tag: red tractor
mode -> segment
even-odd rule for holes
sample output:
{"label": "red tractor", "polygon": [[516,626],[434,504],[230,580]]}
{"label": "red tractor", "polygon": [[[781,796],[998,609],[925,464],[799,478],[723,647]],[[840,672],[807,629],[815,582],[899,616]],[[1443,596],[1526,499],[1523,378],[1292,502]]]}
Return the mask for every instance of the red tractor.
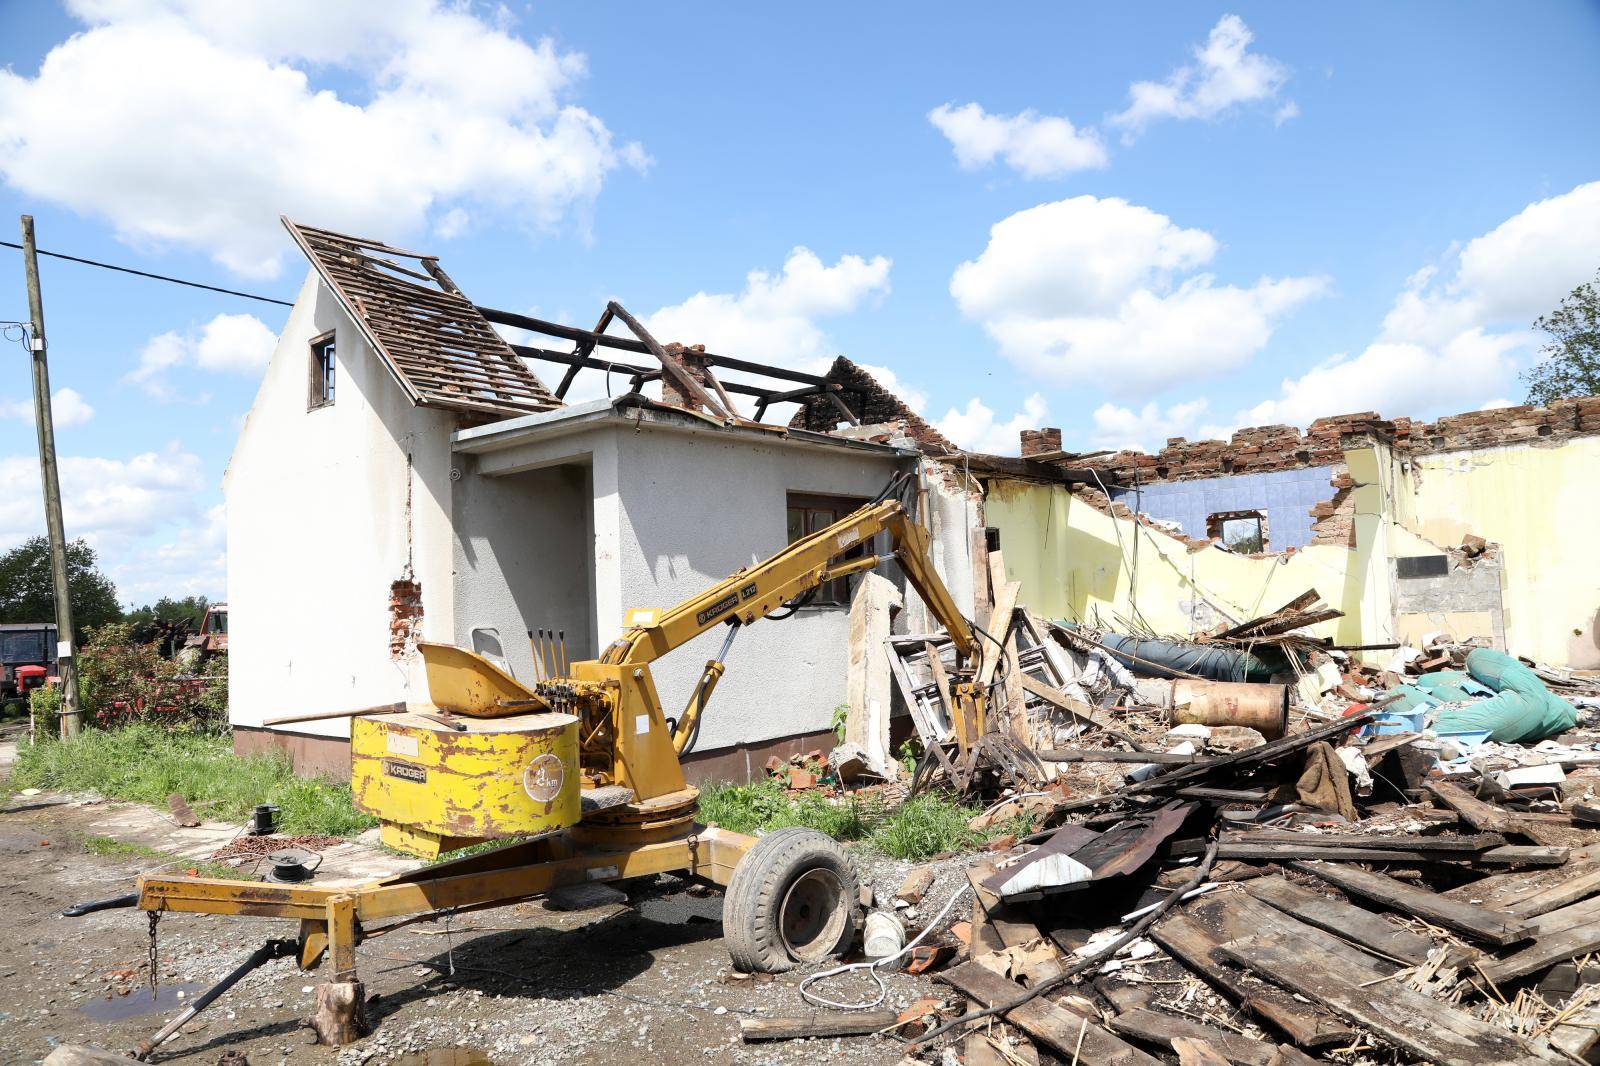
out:
{"label": "red tractor", "polygon": [[0,624],[0,704],[10,711],[17,703],[25,708],[31,691],[44,685],[56,667],[56,625],[44,623]]}

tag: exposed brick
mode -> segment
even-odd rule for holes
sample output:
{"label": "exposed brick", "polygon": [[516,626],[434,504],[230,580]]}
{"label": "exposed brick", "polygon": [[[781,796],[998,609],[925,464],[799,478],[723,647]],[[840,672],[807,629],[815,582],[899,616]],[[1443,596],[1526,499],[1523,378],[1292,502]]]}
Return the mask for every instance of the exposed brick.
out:
{"label": "exposed brick", "polygon": [[1020,455],[1024,458],[1062,451],[1062,431],[1055,427],[1046,427],[1036,430],[1022,430],[1020,435],[1021,439]]}
{"label": "exposed brick", "polygon": [[420,584],[413,579],[403,578],[392,583],[389,600],[390,621],[390,656],[395,659],[402,659],[413,650],[420,628],[423,616]]}
{"label": "exposed brick", "polygon": [[[951,454],[960,451],[957,447],[914,412],[897,397],[879,384],[867,371],[843,356],[838,356],[824,377],[830,382],[846,386],[838,395],[863,424],[904,422],[909,436],[925,450],[935,453]],[[837,406],[825,395],[805,398],[789,423],[791,427],[826,433],[834,430],[843,419]]]}

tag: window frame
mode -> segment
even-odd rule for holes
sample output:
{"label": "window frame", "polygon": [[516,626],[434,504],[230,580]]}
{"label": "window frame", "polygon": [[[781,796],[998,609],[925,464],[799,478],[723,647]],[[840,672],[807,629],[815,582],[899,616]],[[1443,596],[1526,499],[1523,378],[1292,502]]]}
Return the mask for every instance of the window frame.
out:
{"label": "window frame", "polygon": [[[1223,547],[1238,554],[1250,555],[1271,553],[1268,514],[1266,508],[1248,508],[1208,514],[1206,520],[1207,536],[1219,540]],[[1260,546],[1257,551],[1241,551],[1229,545],[1224,533],[1228,522],[1253,520],[1257,522],[1259,532]]]}
{"label": "window frame", "polygon": [[333,406],[336,400],[338,343],[336,330],[329,330],[311,338],[308,347],[308,379],[307,410],[311,411]]}
{"label": "window frame", "polygon": [[[801,491],[786,491],[786,544],[792,544],[801,538],[794,536],[792,523],[796,511],[803,512],[801,536],[809,535],[836,522],[871,502],[871,497]],[[860,574],[829,581],[820,586],[807,607],[814,609],[848,609],[854,589],[853,582]],[[870,554],[871,542],[869,537],[834,559],[836,563]],[[826,521],[813,522],[812,518],[826,513],[833,516]]]}

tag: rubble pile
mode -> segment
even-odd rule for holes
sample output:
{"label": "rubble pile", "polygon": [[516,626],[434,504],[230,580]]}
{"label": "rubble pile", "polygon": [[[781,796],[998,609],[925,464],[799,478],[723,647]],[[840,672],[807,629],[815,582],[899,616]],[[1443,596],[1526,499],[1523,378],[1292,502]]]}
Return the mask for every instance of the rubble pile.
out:
{"label": "rubble pile", "polygon": [[1308,593],[1269,615],[1183,642],[1039,621],[1015,606],[992,688],[989,731],[964,745],[941,715],[935,640],[888,642],[899,686],[928,751],[910,788],[945,787],[994,799],[974,829],[1029,815],[1039,830],[965,867],[966,890],[937,913],[920,902],[933,877],[914,868],[894,898],[875,893],[876,913],[897,914],[906,929],[903,950],[868,952],[866,964],[933,974],[933,993],[901,1012],[868,1011],[849,1029],[850,1012],[819,1013],[748,1039],[889,1031],[904,1039],[913,1061],[1128,1063],[1600,1062],[1600,676],[1544,667],[1485,647],[1425,639],[1421,647],[1339,649],[1305,627],[1336,616]]}

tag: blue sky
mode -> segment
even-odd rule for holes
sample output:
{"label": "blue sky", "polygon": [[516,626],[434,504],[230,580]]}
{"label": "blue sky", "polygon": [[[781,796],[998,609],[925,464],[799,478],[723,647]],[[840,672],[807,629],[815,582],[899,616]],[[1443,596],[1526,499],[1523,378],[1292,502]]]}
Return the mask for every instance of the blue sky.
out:
{"label": "blue sky", "polygon": [[[1001,15],[966,5],[526,5],[346,4],[292,0],[219,6],[192,0],[79,0],[0,7],[0,216],[35,215],[42,247],[291,299],[305,268],[276,223],[278,213],[431,251],[478,302],[587,325],[616,297],[667,338],[805,368],[841,353],[875,368],[963,445],[1014,452],[1020,427],[1061,425],[1069,449],[1146,445],[1363,409],[1426,417],[1522,398],[1516,375],[1534,356],[1530,322],[1600,263],[1600,157],[1591,103],[1600,93],[1600,4],[1007,5]],[[129,602],[188,592],[223,594],[219,479],[284,309],[48,261],[43,268],[54,386],[59,389],[69,535],[93,539]],[[0,547],[41,529],[24,351],[0,361]],[[18,256],[0,248],[0,320],[27,317]]]}

